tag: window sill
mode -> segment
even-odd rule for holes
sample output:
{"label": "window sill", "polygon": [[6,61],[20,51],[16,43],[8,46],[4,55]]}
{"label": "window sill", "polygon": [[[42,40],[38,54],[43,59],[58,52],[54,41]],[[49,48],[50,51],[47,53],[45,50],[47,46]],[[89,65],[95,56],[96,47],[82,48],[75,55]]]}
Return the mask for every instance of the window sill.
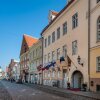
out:
{"label": "window sill", "polygon": [[67,33],[64,33],[63,36],[67,35]]}
{"label": "window sill", "polygon": [[96,73],[100,73],[100,71],[96,71]]}
{"label": "window sill", "polygon": [[74,27],[71,29],[74,30],[78,28],[78,26]]}
{"label": "window sill", "polygon": [[58,41],[60,38],[57,38]]}
{"label": "window sill", "polygon": [[72,56],[76,56],[78,54],[72,54]]}
{"label": "window sill", "polygon": [[100,40],[99,40],[97,41],[96,42],[96,43],[100,43]]}

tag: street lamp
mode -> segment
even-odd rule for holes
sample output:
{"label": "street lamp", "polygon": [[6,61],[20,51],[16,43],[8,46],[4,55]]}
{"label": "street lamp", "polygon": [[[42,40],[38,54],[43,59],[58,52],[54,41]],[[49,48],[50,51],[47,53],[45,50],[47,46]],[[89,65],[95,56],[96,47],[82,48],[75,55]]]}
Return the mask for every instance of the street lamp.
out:
{"label": "street lamp", "polygon": [[78,63],[79,64],[83,66],[83,63],[81,61],[81,57],[79,55],[77,59]]}

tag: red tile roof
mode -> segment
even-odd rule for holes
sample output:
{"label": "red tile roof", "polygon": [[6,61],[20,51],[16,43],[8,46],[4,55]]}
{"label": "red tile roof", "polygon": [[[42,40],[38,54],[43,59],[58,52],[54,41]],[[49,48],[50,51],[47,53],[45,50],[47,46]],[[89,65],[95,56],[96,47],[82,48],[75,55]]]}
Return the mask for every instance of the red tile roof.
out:
{"label": "red tile roof", "polygon": [[24,37],[27,43],[28,47],[31,47],[32,45],[38,41],[39,40],[28,35],[24,34]]}
{"label": "red tile roof", "polygon": [[51,14],[57,16],[58,12],[52,10],[51,12],[53,13]]}

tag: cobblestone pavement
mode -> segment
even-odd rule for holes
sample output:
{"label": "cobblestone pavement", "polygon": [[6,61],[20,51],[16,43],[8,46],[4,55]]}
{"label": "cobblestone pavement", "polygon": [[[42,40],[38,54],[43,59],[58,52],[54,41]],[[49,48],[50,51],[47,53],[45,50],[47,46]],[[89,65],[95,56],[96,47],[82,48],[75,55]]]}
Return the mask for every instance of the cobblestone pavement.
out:
{"label": "cobblestone pavement", "polygon": [[100,100],[100,93],[88,92],[79,91],[75,92],[77,91],[72,91],[65,89],[52,87],[48,86],[38,85],[34,84],[24,83],[25,85],[31,87],[31,88],[35,88],[49,93],[61,96],[61,97],[70,98],[70,100]]}
{"label": "cobblestone pavement", "polygon": [[5,88],[1,82],[0,83],[0,100],[12,100],[12,99],[8,92]]}
{"label": "cobblestone pavement", "polygon": [[[0,100],[11,100],[9,95],[8,95],[7,91],[8,91],[11,96],[13,100],[70,100],[71,99],[63,98],[63,97],[59,97],[59,96],[57,96],[47,93],[41,91],[34,88],[29,87],[21,84],[11,83],[7,81],[2,81],[0,82],[0,87],[1,87],[0,90],[1,90],[2,87],[2,83],[4,85],[3,88],[4,90],[5,90],[5,93],[1,93],[2,91],[0,91],[0,94],[2,94],[3,97],[5,97],[5,94],[7,99],[2,99],[1,97]],[[7,91],[4,89],[4,86],[5,86],[6,89],[7,89]],[[5,93],[6,93],[6,94]],[[9,99],[8,99],[9,98]]]}

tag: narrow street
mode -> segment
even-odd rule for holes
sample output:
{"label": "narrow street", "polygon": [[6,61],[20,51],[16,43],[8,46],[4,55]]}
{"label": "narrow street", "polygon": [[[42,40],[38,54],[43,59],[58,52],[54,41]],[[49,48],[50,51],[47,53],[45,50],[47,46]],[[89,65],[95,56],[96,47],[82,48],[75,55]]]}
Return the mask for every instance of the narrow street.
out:
{"label": "narrow street", "polygon": [[[6,98],[7,99],[3,98],[1,99],[0,97],[0,100],[11,100],[11,96],[13,100],[70,100],[65,98],[64,98],[50,94],[46,93],[36,89],[31,88],[22,84],[11,83],[7,81],[0,81],[0,84],[4,85],[2,87],[8,91],[8,95],[9,94],[11,95]],[[0,92],[1,94],[1,89]],[[5,96],[4,94],[3,96]]]}

